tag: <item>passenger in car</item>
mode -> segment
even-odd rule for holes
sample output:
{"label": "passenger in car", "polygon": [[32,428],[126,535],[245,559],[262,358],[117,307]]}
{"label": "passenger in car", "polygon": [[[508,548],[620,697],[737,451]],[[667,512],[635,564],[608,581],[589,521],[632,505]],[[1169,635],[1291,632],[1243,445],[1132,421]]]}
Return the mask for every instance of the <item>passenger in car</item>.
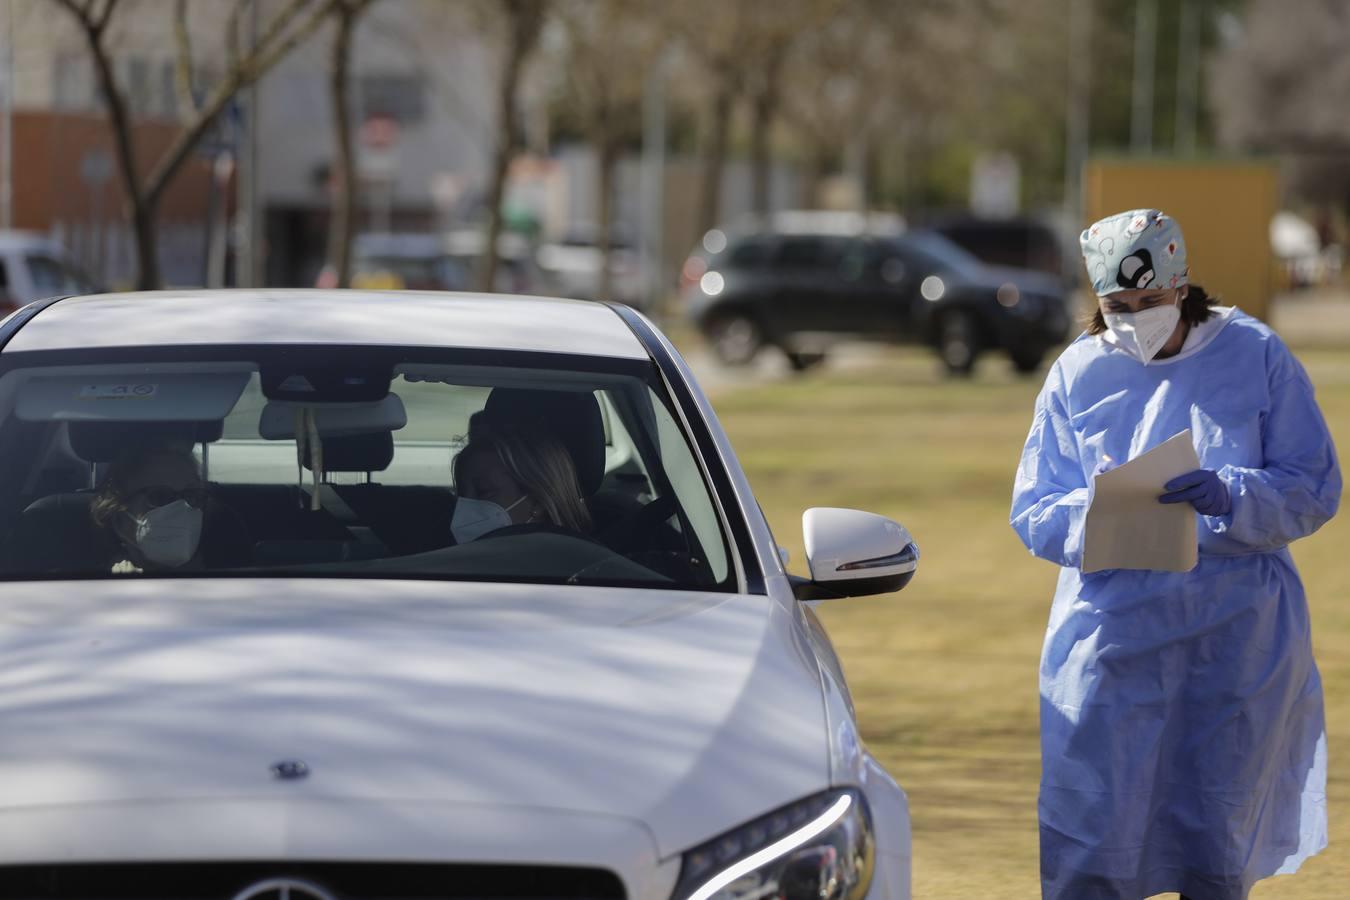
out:
{"label": "passenger in car", "polygon": [[542,431],[496,421],[477,413],[470,421],[469,443],[456,455],[452,466],[457,499],[450,526],[456,543],[466,543],[505,527],[529,525],[558,528],[587,535],[593,526],[581,490],[572,457],[558,439]]}
{"label": "passenger in car", "polygon": [[170,444],[126,451],[111,466],[89,509],[95,526],[108,539],[102,542],[108,549],[107,564],[112,572],[129,573],[147,571],[213,569],[249,564],[251,544],[238,517],[213,500],[190,448]]}

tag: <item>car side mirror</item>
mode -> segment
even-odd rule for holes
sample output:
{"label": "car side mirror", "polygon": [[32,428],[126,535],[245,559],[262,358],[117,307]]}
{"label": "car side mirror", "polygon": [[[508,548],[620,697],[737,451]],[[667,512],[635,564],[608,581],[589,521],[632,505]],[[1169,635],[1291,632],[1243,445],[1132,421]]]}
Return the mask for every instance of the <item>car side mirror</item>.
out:
{"label": "car side mirror", "polygon": [[810,508],[803,515],[803,529],[806,555],[811,579],[793,578],[794,592],[798,600],[816,600],[874,595],[899,591],[907,585],[917,570],[919,550],[906,528],[892,520],[872,513],[842,508]]}

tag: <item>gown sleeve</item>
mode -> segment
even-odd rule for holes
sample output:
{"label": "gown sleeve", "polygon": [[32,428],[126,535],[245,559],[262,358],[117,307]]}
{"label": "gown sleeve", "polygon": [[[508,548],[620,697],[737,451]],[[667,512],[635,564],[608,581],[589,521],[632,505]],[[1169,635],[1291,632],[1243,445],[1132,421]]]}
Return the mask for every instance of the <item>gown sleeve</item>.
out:
{"label": "gown sleeve", "polygon": [[1055,363],[1036,402],[1033,421],[1021,458],[1015,479],[1010,522],[1033,555],[1064,566],[1078,567],[1082,561],[1083,527],[1089,494],[1078,450],[1078,443],[1066,413],[1065,390],[1060,365]]}
{"label": "gown sleeve", "polygon": [[1275,550],[1318,529],[1336,513],[1343,483],[1334,444],[1314,396],[1314,389],[1302,366],[1277,338],[1273,343],[1269,367],[1270,405],[1261,430],[1263,466],[1259,468],[1225,465],[1217,472],[1230,491],[1232,508],[1228,515],[1201,519],[1212,532],[1255,551]]}

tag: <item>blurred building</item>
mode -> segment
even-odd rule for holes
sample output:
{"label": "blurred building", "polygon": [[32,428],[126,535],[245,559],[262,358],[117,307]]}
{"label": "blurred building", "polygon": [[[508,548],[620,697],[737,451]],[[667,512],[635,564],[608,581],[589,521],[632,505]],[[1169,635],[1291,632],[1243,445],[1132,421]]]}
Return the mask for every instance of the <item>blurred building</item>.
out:
{"label": "blurred building", "polygon": [[[492,145],[496,138],[496,60],[465,10],[433,0],[375,3],[360,21],[354,35],[349,99],[362,185],[357,231],[431,231],[449,226],[482,201],[490,170]],[[272,284],[312,284],[324,260],[333,171],[334,143],[330,74],[331,40],[323,32],[287,57],[260,85],[260,189],[266,247],[266,281]]]}
{"label": "blurred building", "polygon": [[[125,197],[92,61],[75,20],[48,0],[6,0],[12,118],[12,225],[59,238],[95,276],[112,285],[131,280],[134,255],[130,232],[123,220]],[[127,4],[110,26],[114,72],[124,87],[133,122],[133,143],[141,171],[148,171],[178,131],[179,106],[174,83],[175,61],[171,16],[148,14],[143,2]],[[160,241],[164,277],[167,283],[198,283],[204,259],[211,162],[201,157],[189,162],[162,200]],[[227,4],[211,4],[193,18],[193,37],[202,43],[221,30]],[[206,55],[201,80],[219,76]]]}
{"label": "blurred building", "polygon": [[[361,184],[356,232],[446,232],[477,225],[484,213],[493,149],[499,135],[497,37],[482,8],[433,0],[372,3],[353,34],[348,99]],[[332,26],[326,25],[297,47],[254,87],[237,98],[168,188],[159,211],[159,251],[165,284],[233,283],[233,249],[247,228],[239,211],[239,167],[255,161],[256,245],[264,284],[313,285],[325,261],[334,179],[335,142],[331,88]],[[118,287],[134,277],[134,250],[114,145],[91,58],[75,19],[51,0],[2,0],[12,38],[14,225],[57,237],[101,281]],[[539,63],[522,85],[522,121],[516,124],[534,151],[514,161],[504,201],[509,224],[555,240],[586,233],[596,222],[598,167],[591,147],[550,142],[548,116],[555,87],[566,74]],[[184,111],[176,82],[177,44],[170,0],[122,0],[115,9],[107,43],[133,122],[133,137],[141,173],[149,172],[180,130]],[[639,152],[629,152],[620,161],[615,176],[614,225],[660,282],[673,283],[675,269],[701,234],[697,221],[701,163],[687,156],[667,155],[660,180],[647,178]],[[188,22],[197,93],[208,91],[226,72],[225,45],[233,2],[190,0]],[[720,201],[723,221],[738,219],[751,210],[752,177],[746,160],[726,161]],[[769,196],[773,210],[809,205],[810,185],[791,165],[775,163]],[[281,7],[282,0],[258,0],[260,23]],[[256,103],[257,128],[249,135],[248,103]],[[649,196],[653,182],[661,185],[660,197]]]}

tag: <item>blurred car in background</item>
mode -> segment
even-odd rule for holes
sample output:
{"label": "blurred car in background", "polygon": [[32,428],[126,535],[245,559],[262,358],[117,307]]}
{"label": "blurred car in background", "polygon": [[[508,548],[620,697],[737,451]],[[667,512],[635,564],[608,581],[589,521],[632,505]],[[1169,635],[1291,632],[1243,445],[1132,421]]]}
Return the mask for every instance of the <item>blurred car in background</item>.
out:
{"label": "blurred car in background", "polygon": [[984,350],[1006,351],[1018,372],[1035,372],[1050,349],[1066,338],[1070,323],[1065,288],[1059,279],[1042,272],[986,265],[935,231],[904,232],[860,216],[852,220],[820,219],[814,228],[807,218],[772,219],[767,227],[710,231],[686,262],[682,274],[684,307],[722,361],[733,365],[749,363],[766,344],[780,347],[795,368],[803,369],[821,360],[832,344],[846,338],[933,345],[949,372],[968,375]]}
{"label": "blurred car in background", "polygon": [[1038,220],[1023,218],[1006,218],[994,219],[971,216],[941,218],[929,227],[983,262],[991,265],[1034,270],[1061,277],[1065,270],[1065,250],[1062,240],[1052,227]]}
{"label": "blurred car in background", "polygon": [[[551,292],[560,296],[582,299],[598,299],[603,254],[598,244],[594,229],[578,228],[569,232],[559,239],[542,243],[537,252],[538,265],[549,281]],[[632,241],[623,232],[611,232],[610,277],[610,298],[641,308],[645,297],[639,253]]]}
{"label": "blurred car in background", "polygon": [[373,233],[358,236],[354,242],[352,286],[363,289],[464,290],[471,288],[472,269],[448,253],[443,237],[433,234],[395,234]]}
{"label": "blurred car in background", "polygon": [[35,300],[50,296],[97,292],[99,288],[94,280],[80,270],[60,243],[30,232],[14,231],[0,231],[0,313],[5,313]]}
{"label": "blurred car in background", "polygon": [[[530,239],[518,233],[504,232],[497,238],[498,262],[492,288],[495,293],[515,293],[532,294],[555,293],[548,278],[538,265],[535,246]],[[484,230],[480,227],[453,230],[444,237],[444,245],[450,259],[469,273],[472,281],[486,245]]]}
{"label": "blurred car in background", "polygon": [[1289,289],[1307,288],[1339,280],[1341,270],[1341,248],[1333,243],[1324,247],[1322,236],[1314,224],[1289,211],[1280,211],[1274,215],[1269,226],[1270,248],[1281,266],[1282,287]]}
{"label": "blurred car in background", "polygon": [[[484,234],[477,228],[466,228],[444,234],[422,233],[371,233],[360,235],[354,240],[352,287],[367,290],[473,290],[476,286],[476,274],[485,244]],[[534,260],[534,250],[529,241],[521,235],[505,233],[498,240],[498,265],[494,280],[494,291],[501,293],[545,293],[547,281]],[[326,266],[316,283],[319,288],[336,287],[335,274]]]}

